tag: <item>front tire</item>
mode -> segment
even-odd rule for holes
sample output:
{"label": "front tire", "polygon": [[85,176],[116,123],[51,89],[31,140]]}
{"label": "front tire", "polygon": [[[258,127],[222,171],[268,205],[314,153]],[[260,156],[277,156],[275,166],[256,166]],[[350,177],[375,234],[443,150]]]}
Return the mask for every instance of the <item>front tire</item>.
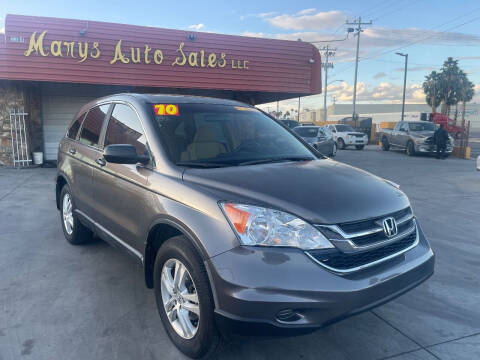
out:
{"label": "front tire", "polygon": [[382,150],[385,151],[389,151],[390,147],[390,145],[388,139],[389,138],[383,137],[381,143],[382,141]]}
{"label": "front tire", "polygon": [[339,138],[337,142],[338,142],[338,148],[342,150],[344,150],[346,146],[344,140],[341,138]]}
{"label": "front tire", "polygon": [[157,307],[163,324],[171,340],[182,353],[193,358],[200,358],[210,356],[216,349],[221,339],[214,320],[214,303],[206,270],[196,250],[185,236],[181,235],[167,240],[161,247],[156,257],[154,269],[154,285]]}
{"label": "front tire", "polygon": [[80,245],[91,241],[93,234],[90,229],[83,225],[75,214],[75,203],[70,189],[68,185],[64,185],[61,191],[60,197],[61,201],[60,213],[62,228],[65,237],[68,242],[73,245]]}
{"label": "front tire", "polygon": [[407,143],[407,147],[406,152],[408,156],[414,156],[415,154],[415,149],[414,145],[412,141],[410,141]]}
{"label": "front tire", "polygon": [[337,151],[337,144],[335,143],[333,143],[331,156],[332,158],[336,155]]}

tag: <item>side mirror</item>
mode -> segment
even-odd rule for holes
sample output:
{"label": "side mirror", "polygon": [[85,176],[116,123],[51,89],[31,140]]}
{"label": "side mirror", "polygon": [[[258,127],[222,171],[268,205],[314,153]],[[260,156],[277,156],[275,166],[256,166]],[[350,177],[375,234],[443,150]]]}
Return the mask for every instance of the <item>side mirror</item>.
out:
{"label": "side mirror", "polygon": [[136,150],[134,146],[130,144],[115,144],[113,145],[109,145],[104,149],[103,156],[106,161],[110,163],[127,164],[135,164],[139,163],[146,164],[149,160],[148,156],[141,156],[137,155]]}

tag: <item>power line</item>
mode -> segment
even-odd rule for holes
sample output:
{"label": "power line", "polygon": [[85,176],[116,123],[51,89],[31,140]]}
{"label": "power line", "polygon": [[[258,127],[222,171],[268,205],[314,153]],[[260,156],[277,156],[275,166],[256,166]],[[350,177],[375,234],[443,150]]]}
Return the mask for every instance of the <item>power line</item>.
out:
{"label": "power line", "polygon": [[370,17],[378,11],[382,9],[383,7],[383,10],[386,9],[391,6],[393,2],[398,2],[396,3],[403,1],[404,0],[387,0],[385,1],[381,1],[370,7],[366,10],[361,12],[362,16],[366,17]]}
{"label": "power line", "polygon": [[388,11],[382,14],[378,15],[371,21],[376,21],[385,16],[390,15],[399,11],[405,10],[413,4],[415,3],[416,5],[420,0],[413,0],[399,7],[392,10],[388,10]]}
{"label": "power line", "polygon": [[367,57],[361,59],[360,61],[368,60],[379,56],[385,55],[385,54],[400,50],[413,45],[424,41],[433,38],[437,37],[447,32],[468,24],[478,20],[480,19],[480,17],[477,17],[470,20],[454,26],[445,30],[431,35],[417,40],[396,48],[390,49],[392,50],[381,51],[377,53]]}

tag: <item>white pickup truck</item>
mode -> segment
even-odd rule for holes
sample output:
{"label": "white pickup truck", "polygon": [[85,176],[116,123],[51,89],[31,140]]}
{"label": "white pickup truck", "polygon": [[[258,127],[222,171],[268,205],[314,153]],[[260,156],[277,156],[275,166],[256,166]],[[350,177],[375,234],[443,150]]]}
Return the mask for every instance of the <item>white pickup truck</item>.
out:
{"label": "white pickup truck", "polygon": [[355,146],[357,150],[362,150],[367,143],[368,145],[368,137],[365,133],[356,131],[351,126],[340,124],[335,125],[328,125],[328,129],[331,131],[339,149],[344,149],[348,146]]}

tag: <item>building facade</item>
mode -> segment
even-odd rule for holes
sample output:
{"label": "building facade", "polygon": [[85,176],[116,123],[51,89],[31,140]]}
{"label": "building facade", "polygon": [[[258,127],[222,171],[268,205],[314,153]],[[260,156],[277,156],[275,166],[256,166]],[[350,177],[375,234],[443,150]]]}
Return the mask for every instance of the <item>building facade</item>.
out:
{"label": "building facade", "polygon": [[56,160],[58,144],[73,116],[83,104],[95,98],[121,92],[142,92],[188,94],[229,98],[256,104],[321,93],[321,63],[319,51],[313,45],[303,42],[265,39],[88,21],[15,15],[7,15],[5,22],[5,33],[0,39],[0,164],[13,164],[21,149],[31,157],[31,152],[43,152],[46,160]]}

